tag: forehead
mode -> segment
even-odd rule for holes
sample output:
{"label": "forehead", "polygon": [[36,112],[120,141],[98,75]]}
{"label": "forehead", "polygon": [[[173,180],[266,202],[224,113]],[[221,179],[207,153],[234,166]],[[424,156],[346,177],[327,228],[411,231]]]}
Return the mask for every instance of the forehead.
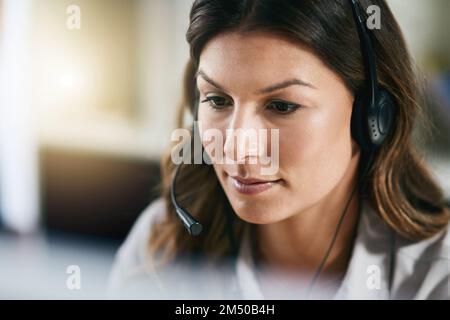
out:
{"label": "forehead", "polygon": [[272,81],[281,80],[292,77],[301,77],[310,82],[319,81],[325,72],[329,72],[320,59],[304,46],[272,33],[264,32],[241,33],[235,32],[231,32],[218,35],[209,41],[206,45],[201,54],[199,67],[207,74],[215,78],[220,77],[222,81],[234,81],[238,78],[246,81],[250,80],[255,81],[261,80],[261,85],[271,79]]}

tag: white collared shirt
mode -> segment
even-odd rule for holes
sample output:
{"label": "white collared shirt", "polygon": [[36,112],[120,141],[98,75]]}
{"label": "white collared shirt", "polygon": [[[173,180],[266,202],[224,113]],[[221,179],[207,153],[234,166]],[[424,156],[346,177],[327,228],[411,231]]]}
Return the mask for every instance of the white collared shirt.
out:
{"label": "white collared shirt", "polygon": [[[450,232],[447,230],[429,239],[417,242],[408,241],[394,234],[370,206],[363,202],[354,245],[347,269],[337,291],[333,296],[334,299],[450,299]],[[152,224],[163,217],[165,213],[165,205],[163,199],[158,199],[143,212],[116,256],[110,278],[110,293],[116,298],[173,299],[265,299],[271,297],[264,294],[250,248],[249,234],[244,235],[236,261],[231,263],[231,268],[225,266],[219,270],[212,270],[204,265],[189,268],[181,264],[165,268],[165,272],[156,271],[147,250]],[[303,299],[287,289],[284,295],[277,295],[281,299]]]}

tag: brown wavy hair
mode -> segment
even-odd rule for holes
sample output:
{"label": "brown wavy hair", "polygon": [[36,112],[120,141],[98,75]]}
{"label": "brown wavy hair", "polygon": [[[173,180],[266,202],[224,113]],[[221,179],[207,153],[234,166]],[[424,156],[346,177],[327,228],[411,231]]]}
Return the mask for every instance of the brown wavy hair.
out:
{"label": "brown wavy hair", "polygon": [[[361,5],[366,8],[370,5],[377,5],[382,11],[382,29],[373,31],[373,45],[378,62],[377,69],[379,83],[390,91],[397,101],[397,115],[393,132],[377,152],[371,169],[364,182],[364,197],[386,223],[400,236],[415,241],[431,237],[446,228],[450,217],[441,188],[437,184],[413,140],[413,130],[418,120],[428,123],[421,95],[422,90],[400,28],[385,0],[360,0]],[[296,42],[310,49],[332,70],[343,79],[348,89],[354,93],[364,86],[364,65],[358,36],[349,1],[344,0],[195,0],[192,7],[187,38],[190,47],[191,57],[185,72],[184,87],[184,97],[179,110],[178,127],[182,127],[186,112],[193,115],[198,102],[195,74],[199,63],[200,55],[206,43],[219,34],[226,32],[239,32],[266,31]],[[149,246],[151,253],[159,256],[162,263],[173,261],[182,256],[208,256],[210,262],[234,254],[226,229],[231,230],[238,243],[245,229],[255,227],[239,219],[232,209],[211,165],[183,165],[177,181],[177,194],[180,203],[204,225],[204,232],[198,237],[190,237],[177,217],[170,199],[170,188],[175,167],[170,158],[171,146],[161,162],[162,178],[162,196],[166,204],[166,218],[152,228]]]}

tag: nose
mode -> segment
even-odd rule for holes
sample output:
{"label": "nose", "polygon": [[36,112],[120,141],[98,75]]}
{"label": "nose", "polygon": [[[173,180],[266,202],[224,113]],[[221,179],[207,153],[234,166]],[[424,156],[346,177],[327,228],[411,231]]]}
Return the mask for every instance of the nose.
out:
{"label": "nose", "polygon": [[247,160],[252,164],[256,164],[258,159],[261,155],[265,154],[266,148],[270,148],[268,139],[266,139],[267,135],[267,130],[262,116],[257,113],[256,108],[249,105],[243,105],[239,106],[235,106],[233,114],[226,128],[224,150],[225,155],[228,160],[231,160],[235,163],[246,163]]}

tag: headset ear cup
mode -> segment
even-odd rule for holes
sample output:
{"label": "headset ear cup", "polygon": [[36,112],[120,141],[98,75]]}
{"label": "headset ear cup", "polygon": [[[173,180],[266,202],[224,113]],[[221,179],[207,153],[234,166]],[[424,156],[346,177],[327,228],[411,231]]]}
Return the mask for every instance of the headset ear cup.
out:
{"label": "headset ear cup", "polygon": [[364,99],[362,93],[357,93],[355,99],[353,106],[351,120],[351,133],[352,137],[360,147],[362,149],[368,149],[370,146],[365,130],[368,130],[364,125],[366,117],[364,111]]}
{"label": "headset ear cup", "polygon": [[395,120],[397,109],[394,97],[386,90],[379,87],[377,99],[378,98],[373,107],[367,105],[365,97],[363,93],[357,94],[353,105],[351,125],[351,131],[353,139],[357,142],[361,149],[367,150],[375,148],[381,145],[386,139],[392,130]]}
{"label": "headset ear cup", "polygon": [[384,142],[392,130],[396,118],[397,106],[394,98],[390,92],[383,88],[379,88],[378,94],[379,94],[377,102],[377,110],[378,114],[377,119],[377,128],[382,137],[378,143],[380,144]]}

